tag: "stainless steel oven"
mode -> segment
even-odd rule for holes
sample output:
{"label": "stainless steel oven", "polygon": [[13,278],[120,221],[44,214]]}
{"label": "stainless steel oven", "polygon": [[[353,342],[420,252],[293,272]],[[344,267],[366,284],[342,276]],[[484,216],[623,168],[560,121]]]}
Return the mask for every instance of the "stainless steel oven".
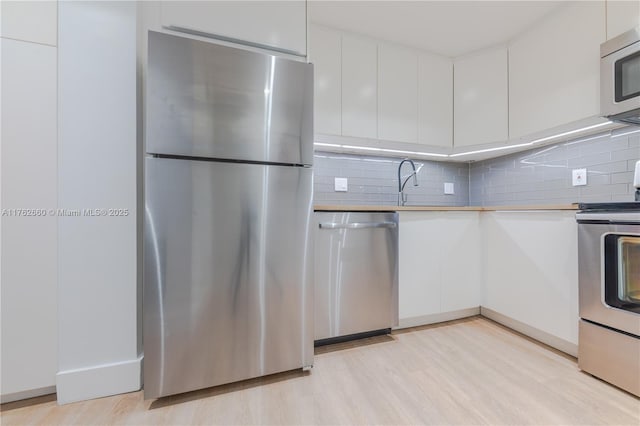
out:
{"label": "stainless steel oven", "polygon": [[612,203],[608,204],[585,204],[577,215],[579,244],[579,305],[580,313],[578,361],[581,369],[640,397],[640,203]]}

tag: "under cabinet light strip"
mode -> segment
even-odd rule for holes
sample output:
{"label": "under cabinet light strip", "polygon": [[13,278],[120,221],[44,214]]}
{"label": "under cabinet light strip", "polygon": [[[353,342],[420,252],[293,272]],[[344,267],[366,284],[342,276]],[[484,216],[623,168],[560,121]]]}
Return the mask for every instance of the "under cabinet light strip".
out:
{"label": "under cabinet light strip", "polygon": [[342,146],[338,144],[322,143],[316,142],[315,141],[314,146],[329,147],[331,147],[338,148]]}
{"label": "under cabinet light strip", "polygon": [[456,157],[480,153],[490,152],[503,150],[517,148],[525,146],[530,146],[534,143],[530,142],[526,143],[514,145],[509,145],[492,148],[490,148],[479,150],[463,152],[449,155],[449,157]]}
{"label": "under cabinet light strip", "polygon": [[444,154],[424,152],[390,149],[384,148],[368,147],[348,145],[335,144],[325,143],[321,143],[317,142],[313,145],[320,147],[326,147],[346,149],[353,150],[358,150],[378,152],[391,153],[413,155],[424,156],[441,157],[445,158],[450,156],[448,154]]}
{"label": "under cabinet light strip", "polygon": [[383,152],[392,153],[407,154],[427,156],[444,157],[448,157],[448,154],[443,154],[424,152],[411,151],[403,150],[399,150],[382,148],[368,147],[364,147],[348,145],[341,146],[346,149],[359,149],[363,150]]}
{"label": "under cabinet light strip", "polygon": [[[537,144],[566,136],[612,124],[611,120],[605,122],[588,126],[538,139],[525,143],[512,145],[508,145],[478,150],[469,151],[452,154],[445,154],[425,152],[412,151],[360,146],[325,143],[315,142],[314,145],[320,147],[327,147],[354,150],[360,150],[374,152],[379,152],[400,154],[435,157],[446,158],[453,158],[468,155],[513,149]],[[632,130],[631,132],[619,134],[619,136],[637,132]]]}
{"label": "under cabinet light strip", "polygon": [[601,123],[581,128],[574,130],[561,133],[550,136],[544,138],[536,139],[530,143],[535,144],[562,137],[565,136],[593,129],[608,125],[613,123],[608,120],[605,122]]}
{"label": "under cabinet light strip", "polygon": [[637,130],[633,130],[626,132],[622,133],[612,134],[613,139],[614,138],[623,136],[640,132],[640,129],[635,129]]}

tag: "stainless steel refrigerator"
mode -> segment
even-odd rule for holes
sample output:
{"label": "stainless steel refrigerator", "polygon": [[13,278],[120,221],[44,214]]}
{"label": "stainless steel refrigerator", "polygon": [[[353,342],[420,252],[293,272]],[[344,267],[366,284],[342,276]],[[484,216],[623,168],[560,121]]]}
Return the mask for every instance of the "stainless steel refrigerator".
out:
{"label": "stainless steel refrigerator", "polygon": [[313,65],[289,59],[158,32],[149,32],[148,68],[146,94],[145,224],[143,314],[144,370],[144,398],[154,398],[313,365],[313,260],[310,230],[312,207],[312,119]]}

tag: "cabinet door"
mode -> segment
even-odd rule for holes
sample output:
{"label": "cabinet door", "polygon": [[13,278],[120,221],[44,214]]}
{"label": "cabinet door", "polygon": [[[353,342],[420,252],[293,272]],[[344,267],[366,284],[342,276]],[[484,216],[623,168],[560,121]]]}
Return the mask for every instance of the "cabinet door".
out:
{"label": "cabinet door", "polygon": [[455,59],[454,67],[454,147],[463,147],[508,140],[508,83],[507,52],[506,48],[498,48]]}
{"label": "cabinet door", "polygon": [[570,211],[549,211],[523,212],[483,212],[482,217],[484,265],[484,287],[482,306],[576,345],[578,334],[578,243],[575,213]]}
{"label": "cabinet door", "polygon": [[378,49],[378,135],[379,139],[404,142],[417,142],[418,104],[418,57],[415,51],[387,44],[379,44]]}
{"label": "cabinet door", "polygon": [[609,40],[627,31],[640,26],[640,1],[636,0],[606,0],[606,38]]}
{"label": "cabinet door", "polygon": [[306,2],[302,0],[290,1],[161,1],[161,21],[163,26],[176,26],[205,32],[221,36],[250,42],[299,54],[306,55]]}
{"label": "cabinet door", "polygon": [[50,45],[54,46],[57,45],[57,1],[2,1],[0,4],[0,14],[1,18],[0,33],[1,37]]}
{"label": "cabinet door", "polygon": [[433,214],[422,212],[399,212],[399,311],[400,325],[403,326],[403,321],[412,318],[441,313],[441,288],[440,284],[442,271],[440,263],[440,247],[433,237],[438,230],[439,226],[433,219]]}
{"label": "cabinet door", "polygon": [[345,35],[342,39],[342,135],[347,136],[377,138],[377,46],[374,41],[358,37]]}
{"label": "cabinet door", "polygon": [[341,57],[342,43],[340,33],[314,25],[310,29],[309,57],[314,66],[314,133],[340,135],[342,126],[341,107]]}
{"label": "cabinet door", "polygon": [[582,119],[599,115],[599,80],[600,54],[599,47],[605,38],[605,13],[604,2],[573,2],[562,6],[532,29],[512,42],[509,48],[509,96],[510,138],[514,139]]}
{"label": "cabinet door", "polygon": [[418,143],[434,146],[451,147],[453,143],[453,62],[448,58],[422,53],[418,57]]}
{"label": "cabinet door", "polygon": [[482,269],[481,260],[481,243],[480,216],[479,212],[441,212],[438,225],[442,239],[437,242],[441,253],[440,264],[443,270],[441,284],[441,312],[448,312],[479,307],[481,296],[481,273]]}
{"label": "cabinet door", "polygon": [[410,324],[415,325],[428,319],[422,317],[438,314],[445,314],[480,306],[481,278],[481,238],[479,212],[400,212],[399,243],[399,306],[400,326]]}
{"label": "cabinet door", "polygon": [[[2,327],[1,380],[0,387],[4,403],[8,394],[35,391],[34,396],[41,392],[55,392],[58,336],[57,315],[57,245],[58,219],[52,214],[41,216],[2,216],[2,252],[1,321]],[[4,39],[0,41],[2,61],[2,153],[1,157],[2,207],[6,209],[52,209],[57,207],[57,52],[54,46]]]}

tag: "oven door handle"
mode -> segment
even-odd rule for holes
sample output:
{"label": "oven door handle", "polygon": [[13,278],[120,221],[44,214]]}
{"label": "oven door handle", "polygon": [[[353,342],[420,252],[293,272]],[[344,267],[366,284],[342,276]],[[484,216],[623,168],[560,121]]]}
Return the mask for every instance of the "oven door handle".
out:
{"label": "oven door handle", "polygon": [[625,213],[576,213],[576,219],[578,223],[607,224],[616,224],[629,225],[627,224],[635,225],[640,224],[640,212],[629,212]]}

